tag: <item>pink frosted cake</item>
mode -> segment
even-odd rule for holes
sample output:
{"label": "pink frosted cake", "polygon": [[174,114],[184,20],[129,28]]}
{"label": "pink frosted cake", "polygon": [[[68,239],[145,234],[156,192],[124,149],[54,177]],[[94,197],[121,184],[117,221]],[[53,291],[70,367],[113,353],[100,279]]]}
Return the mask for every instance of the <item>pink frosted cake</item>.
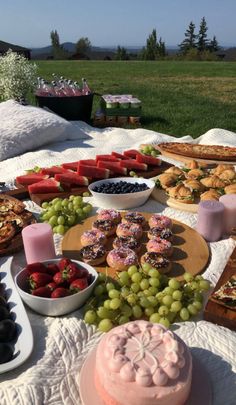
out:
{"label": "pink frosted cake", "polygon": [[154,324],[144,321],[135,321],[116,327],[102,337],[96,352],[95,375],[95,384],[97,392],[105,405],[180,405],[184,404],[188,397],[191,389],[192,369],[192,358],[189,350],[183,341],[175,334],[159,324]]}

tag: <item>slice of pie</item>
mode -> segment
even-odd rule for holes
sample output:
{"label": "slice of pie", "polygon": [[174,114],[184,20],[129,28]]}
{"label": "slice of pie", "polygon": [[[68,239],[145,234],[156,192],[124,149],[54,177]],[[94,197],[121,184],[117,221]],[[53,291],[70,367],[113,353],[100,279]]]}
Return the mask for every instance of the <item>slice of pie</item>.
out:
{"label": "slice of pie", "polygon": [[233,274],[227,282],[222,285],[218,290],[214,292],[210,298],[210,299],[219,304],[231,309],[232,310],[236,310],[236,274]]}

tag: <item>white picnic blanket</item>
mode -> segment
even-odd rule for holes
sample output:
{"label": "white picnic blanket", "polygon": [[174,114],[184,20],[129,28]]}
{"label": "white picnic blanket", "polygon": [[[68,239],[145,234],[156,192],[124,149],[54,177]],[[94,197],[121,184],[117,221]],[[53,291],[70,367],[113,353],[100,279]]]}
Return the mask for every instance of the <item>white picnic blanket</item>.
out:
{"label": "white picnic blanket", "polygon": [[[27,310],[34,334],[34,348],[31,357],[20,367],[10,372],[0,375],[0,405],[77,405],[81,404],[79,393],[79,373],[87,354],[92,347],[97,344],[101,334],[96,332],[94,328],[85,324],[82,320],[82,311],[77,311],[69,315],[58,318],[43,317]],[[136,148],[142,143],[169,141],[176,141],[176,138],[144,129],[128,130],[116,128],[96,129],[82,122],[74,122],[80,132],[80,139],[51,144],[38,151],[31,152],[0,162],[0,180],[11,182],[14,178],[25,170],[37,166],[48,166],[95,156],[99,153],[108,153],[113,150],[120,151],[130,148]],[[174,325],[174,330],[190,346],[193,353],[202,361],[210,376],[213,392],[213,405],[236,405],[236,333],[224,328],[199,319],[199,320]],[[212,259],[203,275],[215,285],[235,245],[233,240],[229,239],[210,244]],[[212,129],[194,141],[189,135],[184,137],[179,140],[197,143],[229,145],[236,146],[236,134],[222,129]],[[168,208],[151,199],[142,207],[142,211],[153,212],[161,212],[190,226],[195,228],[196,220],[196,215]],[[12,272],[16,273],[24,262],[24,256],[22,252],[14,256]],[[28,200],[27,207],[34,212],[39,212],[39,207]],[[60,254],[60,245],[61,239],[58,235],[55,239],[57,251]],[[85,133],[81,140],[81,131]]]}

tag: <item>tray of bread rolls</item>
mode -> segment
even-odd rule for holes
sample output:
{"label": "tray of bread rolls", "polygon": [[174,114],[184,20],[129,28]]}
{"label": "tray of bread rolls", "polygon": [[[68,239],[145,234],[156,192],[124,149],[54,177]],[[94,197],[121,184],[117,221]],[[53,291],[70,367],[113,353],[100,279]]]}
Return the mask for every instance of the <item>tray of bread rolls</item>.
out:
{"label": "tray of bread rolls", "polygon": [[208,264],[210,257],[208,246],[204,239],[195,230],[180,222],[169,218],[163,215],[140,212],[125,211],[121,212],[110,209],[108,210],[100,210],[97,215],[88,218],[82,223],[71,228],[65,235],[62,242],[62,251],[64,256],[75,259],[84,261],[95,267],[97,271],[104,272],[113,278],[118,271],[126,270],[129,266],[147,262],[162,273],[167,274],[171,277],[176,277],[181,280],[183,275],[186,270],[194,275],[200,274],[205,269]]}
{"label": "tray of bread rolls", "polygon": [[167,204],[170,207],[196,213],[198,209],[198,202],[205,200],[218,200],[224,194],[236,194],[236,171],[234,165],[225,164],[221,164],[211,167],[192,160],[183,167],[172,166],[159,175],[152,179],[156,181],[156,186],[152,194],[152,197],[163,204]]}

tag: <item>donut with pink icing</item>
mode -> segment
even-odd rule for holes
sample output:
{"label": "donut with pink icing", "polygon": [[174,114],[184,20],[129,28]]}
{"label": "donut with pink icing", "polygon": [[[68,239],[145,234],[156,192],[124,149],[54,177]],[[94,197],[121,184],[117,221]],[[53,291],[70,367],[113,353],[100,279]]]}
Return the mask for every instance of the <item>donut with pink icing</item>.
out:
{"label": "donut with pink icing", "polygon": [[106,236],[104,233],[97,229],[94,229],[86,231],[81,235],[81,239],[80,240],[83,247],[85,246],[92,245],[96,243],[98,243],[102,245],[105,245],[107,240]]}
{"label": "donut with pink icing", "polygon": [[98,212],[97,217],[98,220],[110,220],[115,223],[117,224],[121,222],[121,216],[119,212],[113,209],[103,209]]}
{"label": "donut with pink icing", "polygon": [[166,216],[158,214],[153,214],[150,218],[149,220],[149,224],[150,228],[157,227],[167,228],[171,229],[172,227],[172,222],[170,218]]}
{"label": "donut with pink icing", "polygon": [[137,239],[140,239],[142,236],[143,232],[142,227],[140,224],[126,223],[122,223],[117,226],[116,233],[118,237],[127,237],[132,236]]}
{"label": "donut with pink icing", "polygon": [[129,212],[123,217],[122,222],[125,223],[129,223],[138,224],[142,226],[144,226],[146,222],[145,218],[141,213],[137,212]]}
{"label": "donut with pink icing", "polygon": [[106,259],[109,266],[110,267],[117,271],[120,271],[127,270],[130,266],[139,264],[138,263],[138,258],[135,252],[128,248],[122,248],[118,249],[114,249],[109,252]]}
{"label": "donut with pink icing", "polygon": [[168,273],[171,269],[171,262],[164,256],[152,251],[153,252],[147,252],[143,255],[141,257],[141,264],[147,263],[151,265],[152,267],[156,269],[162,274]]}
{"label": "donut with pink icing", "polygon": [[124,248],[128,248],[136,252],[137,253],[139,252],[141,248],[141,244],[138,240],[131,236],[126,237],[120,236],[122,237],[116,237],[113,242],[113,248],[116,249]]}
{"label": "donut with pink icing", "polygon": [[118,326],[102,336],[96,351],[94,379],[97,392],[104,405],[164,405],[173,404],[184,405],[189,395],[191,389],[192,371],[192,359],[190,351],[183,341],[175,333],[168,330],[163,326],[159,324],[155,324],[142,320],[131,322]]}
{"label": "donut with pink icing", "polygon": [[163,239],[159,237],[157,237],[148,241],[147,245],[146,246],[148,252],[155,252],[165,256],[171,256],[173,252],[173,247],[170,241]]}
{"label": "donut with pink icing", "polygon": [[99,230],[105,234],[106,236],[110,236],[114,234],[115,234],[116,230],[116,224],[110,220],[95,220],[92,225],[92,229]]}

